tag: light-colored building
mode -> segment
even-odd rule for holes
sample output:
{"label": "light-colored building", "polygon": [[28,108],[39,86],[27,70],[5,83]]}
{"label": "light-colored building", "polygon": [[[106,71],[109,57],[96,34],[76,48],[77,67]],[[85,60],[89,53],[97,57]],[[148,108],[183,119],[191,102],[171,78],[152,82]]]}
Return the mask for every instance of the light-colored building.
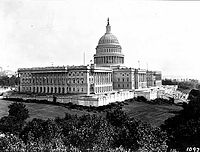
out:
{"label": "light-colored building", "polygon": [[147,88],[147,75],[146,70],[142,69],[135,69],[135,74],[134,72],[135,76],[135,89]]}
{"label": "light-colored building", "polygon": [[92,93],[102,93],[112,91],[112,69],[108,68],[104,68],[91,66],[66,66],[68,67],[62,66],[64,67],[52,67],[32,68],[28,68],[18,69],[18,73],[20,78],[20,82],[19,91],[22,92],[43,93],[46,94],[65,94],[69,93],[74,94],[86,94],[88,95]]}
{"label": "light-colored building", "polygon": [[[18,74],[20,78],[19,92],[29,93],[50,94],[63,94],[61,95],[72,94],[87,95],[87,97],[91,97],[91,102],[89,98],[87,98],[88,102],[86,104],[86,99],[80,97],[77,101],[78,104],[87,105],[95,105],[95,106],[107,104],[112,101],[121,101],[129,98],[134,96],[134,91],[138,92],[139,95],[144,94],[150,98],[156,97],[155,92],[156,91],[148,90],[148,88],[159,86],[161,85],[161,76],[162,76],[160,71],[151,71],[143,69],[136,69],[124,66],[124,56],[122,52],[122,48],[117,38],[111,32],[111,26],[108,19],[106,28],[106,32],[99,40],[94,57],[94,63],[90,65],[84,66],[67,66],[49,67],[27,68],[22,68],[18,69]],[[60,99],[60,101],[73,100],[69,97],[66,99]]]}
{"label": "light-colored building", "polygon": [[135,88],[135,77],[134,72],[135,74],[135,69],[131,68],[123,67],[122,68],[118,67],[118,68],[113,69],[113,89],[116,90],[124,89],[125,90],[134,90]]}
{"label": "light-colored building", "polygon": [[147,77],[147,87],[149,88],[155,86],[155,80],[156,82],[155,78],[154,71],[150,71],[148,70],[146,71]]}

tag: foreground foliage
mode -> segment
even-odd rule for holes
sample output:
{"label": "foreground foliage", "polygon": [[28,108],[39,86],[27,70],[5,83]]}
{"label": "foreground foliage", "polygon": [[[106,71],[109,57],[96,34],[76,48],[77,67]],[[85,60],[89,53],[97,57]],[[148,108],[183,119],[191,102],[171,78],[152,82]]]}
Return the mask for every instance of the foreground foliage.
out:
{"label": "foreground foliage", "polygon": [[163,130],[164,130],[167,132],[169,139],[167,142],[168,146],[172,149],[176,149],[179,151],[186,151],[187,147],[199,147],[200,143],[200,93],[194,96],[193,98],[194,91],[191,91],[190,98],[191,99],[189,103],[190,104],[184,104],[183,106],[183,110],[179,112],[179,114],[174,117],[170,118],[166,120],[164,125],[161,126]]}
{"label": "foreground foliage", "polygon": [[76,152],[82,151],[101,152],[108,151],[115,152],[122,151],[120,152],[131,151],[166,151],[167,147],[166,143],[167,139],[166,133],[162,131],[158,128],[154,128],[150,125],[146,123],[132,119],[119,107],[106,112],[105,116],[93,115],[84,115],[79,117],[75,115],[66,114],[64,118],[59,118],[44,120],[35,118],[27,123],[26,120],[29,115],[28,115],[26,107],[18,103],[19,104],[14,103],[14,105],[9,105],[9,115],[0,119],[0,130],[5,136],[0,138],[0,151],[57,151],[61,152],[68,151]]}

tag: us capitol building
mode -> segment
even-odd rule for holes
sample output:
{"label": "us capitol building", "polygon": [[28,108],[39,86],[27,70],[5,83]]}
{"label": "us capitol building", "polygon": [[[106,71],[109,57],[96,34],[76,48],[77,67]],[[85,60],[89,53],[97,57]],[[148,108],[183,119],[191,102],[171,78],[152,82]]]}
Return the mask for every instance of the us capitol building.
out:
{"label": "us capitol building", "polygon": [[106,32],[99,40],[98,44],[96,48],[96,54],[94,54],[94,63],[86,66],[85,65],[75,66],[42,67],[28,68],[18,68],[18,74],[20,78],[20,83],[18,89],[19,92],[24,93],[31,93],[39,95],[52,95],[57,96],[57,100],[60,102],[74,102],[75,104],[79,104],[87,106],[99,106],[107,104],[111,102],[120,101],[142,95],[149,99],[157,97],[157,91],[161,85],[161,71],[151,71],[143,69],[138,69],[124,66],[124,55],[122,51],[122,48],[116,36],[111,33],[111,27],[108,19],[106,28]]}

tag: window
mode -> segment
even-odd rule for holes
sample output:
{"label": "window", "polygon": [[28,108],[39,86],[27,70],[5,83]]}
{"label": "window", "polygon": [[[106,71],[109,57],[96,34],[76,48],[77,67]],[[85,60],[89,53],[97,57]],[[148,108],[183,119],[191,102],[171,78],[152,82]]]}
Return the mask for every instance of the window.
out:
{"label": "window", "polygon": [[118,83],[120,80],[120,78],[118,78]]}
{"label": "window", "polygon": [[127,78],[127,81],[129,81],[129,78]]}
{"label": "window", "polygon": [[120,84],[118,84],[118,88],[120,88]]}
{"label": "window", "polygon": [[75,91],[75,88],[73,88],[73,91]]}

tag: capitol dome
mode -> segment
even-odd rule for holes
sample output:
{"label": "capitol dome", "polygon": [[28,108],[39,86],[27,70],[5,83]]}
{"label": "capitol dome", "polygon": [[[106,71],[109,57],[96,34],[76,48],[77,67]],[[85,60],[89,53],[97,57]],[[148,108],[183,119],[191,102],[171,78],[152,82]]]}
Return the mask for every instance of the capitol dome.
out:
{"label": "capitol dome", "polygon": [[119,44],[119,43],[116,36],[110,33],[105,33],[100,39],[98,43],[98,45],[104,44],[108,43]]}
{"label": "capitol dome", "polygon": [[99,39],[98,44],[96,48],[96,54],[94,56],[94,63],[98,66],[106,66],[110,67],[115,66],[119,66],[123,64],[124,64],[124,56],[121,51],[121,49],[122,49],[116,36],[111,33],[111,27],[109,21],[109,17],[108,19],[106,29],[106,33]]}

